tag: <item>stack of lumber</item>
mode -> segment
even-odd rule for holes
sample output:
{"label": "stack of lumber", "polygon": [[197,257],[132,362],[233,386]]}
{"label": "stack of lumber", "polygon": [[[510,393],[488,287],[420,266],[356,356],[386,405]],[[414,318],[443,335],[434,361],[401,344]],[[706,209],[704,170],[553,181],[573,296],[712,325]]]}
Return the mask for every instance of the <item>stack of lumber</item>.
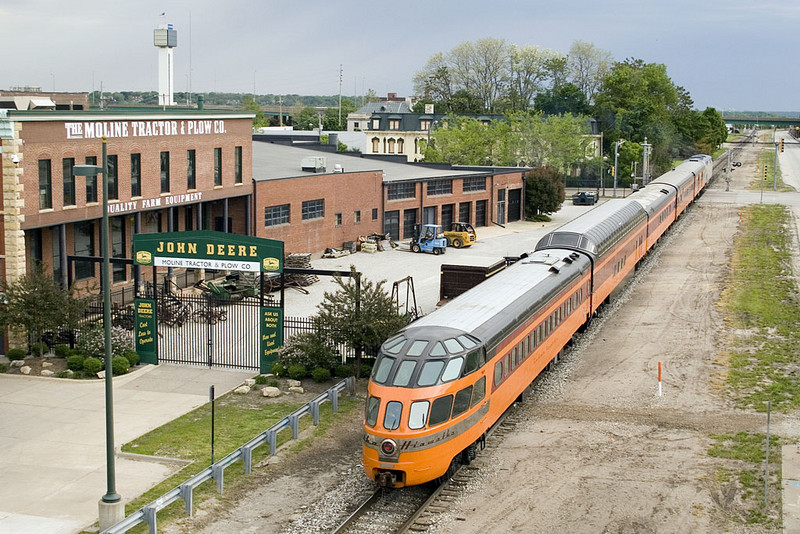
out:
{"label": "stack of lumber", "polygon": [[[293,268],[312,269],[310,253],[295,253],[286,257],[284,264],[284,268]],[[286,285],[291,285],[308,286],[320,280],[316,275],[300,274],[290,274],[286,276]]]}

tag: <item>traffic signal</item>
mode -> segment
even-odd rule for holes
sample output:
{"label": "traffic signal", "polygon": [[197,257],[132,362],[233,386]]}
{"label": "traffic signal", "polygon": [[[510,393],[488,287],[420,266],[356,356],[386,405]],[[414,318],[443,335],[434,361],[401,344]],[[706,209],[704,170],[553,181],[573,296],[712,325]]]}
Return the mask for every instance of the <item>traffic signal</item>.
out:
{"label": "traffic signal", "polygon": [[763,176],[764,180],[766,180],[767,179],[768,167],[766,164],[764,165]]}
{"label": "traffic signal", "polygon": [[615,176],[615,167],[613,166],[612,165],[610,169],[611,175],[611,176]]}
{"label": "traffic signal", "polygon": [[780,140],[780,153],[783,153],[784,151],[784,140],[782,137]]}

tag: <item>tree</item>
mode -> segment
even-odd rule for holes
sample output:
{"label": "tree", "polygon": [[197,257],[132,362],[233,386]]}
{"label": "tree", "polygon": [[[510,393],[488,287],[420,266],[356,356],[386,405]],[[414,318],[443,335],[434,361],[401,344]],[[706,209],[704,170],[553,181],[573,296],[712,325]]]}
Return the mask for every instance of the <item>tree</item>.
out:
{"label": "tree", "polygon": [[264,112],[259,104],[255,101],[253,97],[249,95],[244,95],[242,102],[242,110],[255,112],[255,117],[253,121],[253,127],[258,128],[264,126],[269,126],[269,119],[265,118]]}
{"label": "tree", "polygon": [[295,130],[312,130],[319,127],[320,119],[316,109],[312,107],[306,106],[301,108],[296,113],[292,112],[292,123]]}
{"label": "tree", "polygon": [[335,276],[334,280],[338,288],[335,292],[325,292],[323,300],[318,306],[318,313],[314,318],[315,328],[327,332],[333,342],[346,344],[356,350],[356,376],[359,376],[363,348],[380,346],[384,341],[409,322],[408,316],[398,314],[390,296],[383,287],[385,280],[375,283],[364,278],[351,265],[350,274],[346,281],[340,276]]}
{"label": "tree", "polygon": [[572,43],[567,59],[567,69],[572,83],[582,91],[587,101],[591,102],[603,79],[609,71],[612,61],[612,53],[596,47],[591,43],[578,40]]}
{"label": "tree", "polygon": [[560,54],[548,49],[543,49],[537,46],[527,46],[519,47],[512,45],[509,49],[509,58],[510,70],[509,75],[510,83],[508,98],[510,102],[510,110],[516,110],[527,111],[533,101],[535,95],[543,89],[545,81],[550,77],[548,67],[551,61],[560,56]]}
{"label": "tree", "polygon": [[590,115],[590,107],[583,92],[578,87],[571,83],[564,83],[557,87],[537,94],[534,100],[534,106],[536,110],[541,111],[546,115],[558,115],[566,113],[570,113],[576,115]]}
{"label": "tree", "polygon": [[525,197],[525,206],[527,217],[536,220],[541,220],[541,216],[549,214],[559,210],[565,198],[565,188],[561,174],[554,168],[547,166],[543,167],[537,167],[531,170],[526,180]]}
{"label": "tree", "polygon": [[36,340],[40,347],[40,356],[43,335],[48,331],[71,330],[76,328],[88,305],[89,297],[78,298],[72,289],[64,289],[49,276],[45,275],[41,265],[35,262],[30,271],[16,282],[10,283],[3,283],[1,288],[5,295],[5,303],[0,308],[0,324],[4,327],[15,327],[25,329],[31,338]]}

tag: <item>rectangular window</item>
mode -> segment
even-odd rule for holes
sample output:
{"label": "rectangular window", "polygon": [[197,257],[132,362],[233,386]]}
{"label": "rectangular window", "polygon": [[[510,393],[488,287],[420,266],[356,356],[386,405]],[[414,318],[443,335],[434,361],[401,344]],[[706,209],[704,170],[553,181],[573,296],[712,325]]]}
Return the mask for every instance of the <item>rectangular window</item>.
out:
{"label": "rectangular window", "polygon": [[430,130],[431,122],[431,120],[427,119],[429,120],[420,120],[420,130],[422,131],[426,131]]}
{"label": "rectangular window", "polygon": [[170,160],[168,151],[164,151],[160,153],[160,161],[161,193],[168,193],[170,190]]}
{"label": "rectangular window", "polygon": [[63,206],[74,206],[76,202],[75,178],[73,172],[73,168],[75,164],[75,158],[62,158],[62,165],[63,187]]}
{"label": "rectangular window", "polygon": [[52,251],[53,259],[53,273],[54,281],[61,285],[63,272],[62,267],[61,235],[60,226],[51,226],[51,233]]}
{"label": "rectangular window", "polygon": [[380,128],[380,119],[376,118],[377,119],[372,119],[372,125],[371,129],[375,130],[379,130]]}
{"label": "rectangular window", "polygon": [[235,146],[235,183],[239,184],[243,183],[242,166],[242,146]]}
{"label": "rectangular window", "polygon": [[222,186],[222,148],[214,148],[214,186]]}
{"label": "rectangular window", "polygon": [[[74,223],[74,254],[77,256],[95,256],[94,231],[94,223],[90,221]],[[77,280],[92,278],[95,276],[95,272],[94,263],[87,261],[75,261],[75,274]]]}
{"label": "rectangular window", "polygon": [[187,189],[196,189],[196,154],[194,149],[189,149],[191,150],[187,150]]}
{"label": "rectangular window", "polygon": [[119,198],[118,191],[118,157],[115,155],[107,155],[107,161],[108,177],[107,181],[108,185],[108,198],[115,200]]}
{"label": "rectangular window", "polygon": [[137,153],[133,153],[131,156],[131,197],[141,197],[141,154]]}
{"label": "rectangular window", "polygon": [[[114,217],[110,219],[111,239],[111,256],[115,258],[125,258],[125,228],[124,223],[125,217]],[[111,263],[112,282],[124,282],[127,278],[127,269],[125,264]]]}
{"label": "rectangular window", "polygon": [[336,213],[335,216],[335,226],[338,227],[342,226],[342,213]]}
{"label": "rectangular window", "polygon": [[273,226],[290,223],[290,204],[282,204],[284,205],[271,206],[265,208],[265,227]]}
{"label": "rectangular window", "polygon": [[469,177],[467,178],[463,178],[462,182],[463,186],[463,192],[482,191],[486,191],[486,181],[485,177]]}
{"label": "rectangular window", "polygon": [[389,184],[387,187],[387,200],[393,200],[411,198],[415,198],[415,183],[411,182],[401,183]]}
{"label": "rectangular window", "polygon": [[378,219],[378,210],[377,208],[373,208],[372,211],[372,215],[371,213],[372,219],[373,221]]}
{"label": "rectangular window", "polygon": [[433,180],[427,182],[427,195],[429,196],[449,194],[452,194],[452,180]]}
{"label": "rectangular window", "polygon": [[396,119],[390,119],[389,122],[389,130],[399,130],[400,128],[400,120]]}
{"label": "rectangular window", "polygon": [[[93,176],[86,176],[86,203],[98,203],[97,180],[97,175]],[[97,156],[87,156],[85,159],[85,165],[97,165]]]}
{"label": "rectangular window", "polygon": [[303,201],[302,204],[302,220],[309,220],[324,217],[324,199],[315,199],[317,200]]}
{"label": "rectangular window", "polygon": [[355,210],[354,213],[354,224],[360,224],[361,220],[361,211],[359,210]]}
{"label": "rectangular window", "polygon": [[52,187],[51,164],[51,160],[47,159],[38,160],[39,180],[39,209],[52,209]]}

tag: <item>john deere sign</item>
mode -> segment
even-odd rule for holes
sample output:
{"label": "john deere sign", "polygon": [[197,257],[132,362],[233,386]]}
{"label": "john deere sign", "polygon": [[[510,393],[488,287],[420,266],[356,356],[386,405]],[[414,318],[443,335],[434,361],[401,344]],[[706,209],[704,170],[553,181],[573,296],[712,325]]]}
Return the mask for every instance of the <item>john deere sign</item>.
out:
{"label": "john deere sign", "polygon": [[[133,235],[134,264],[142,266],[237,271],[280,274],[283,270],[283,242],[267,239],[210,231],[192,231]],[[260,316],[260,372],[267,372],[275,358],[275,354],[282,345],[283,309],[262,305]],[[155,329],[158,322],[155,302],[137,298],[136,311],[136,331],[137,347],[144,362],[157,363],[157,344],[148,342],[157,336]]]}

